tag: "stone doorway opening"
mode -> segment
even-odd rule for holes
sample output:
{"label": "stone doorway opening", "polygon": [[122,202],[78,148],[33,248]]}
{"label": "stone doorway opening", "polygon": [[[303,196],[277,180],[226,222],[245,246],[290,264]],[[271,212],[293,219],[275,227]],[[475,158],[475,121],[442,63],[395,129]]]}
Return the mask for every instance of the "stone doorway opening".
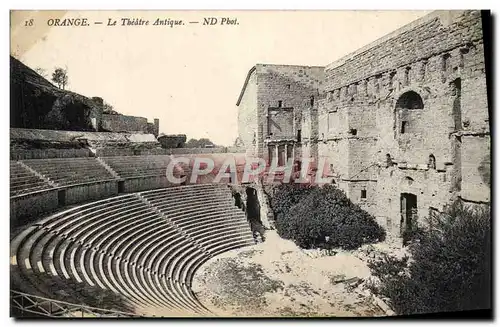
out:
{"label": "stone doorway opening", "polygon": [[401,209],[400,207],[401,217],[400,234],[402,238],[406,233],[412,230],[414,226],[412,226],[416,223],[417,213],[417,195],[410,193],[401,193],[400,197]]}
{"label": "stone doorway opening", "polygon": [[245,191],[246,193],[246,212],[247,220],[249,221],[251,229],[255,239],[256,243],[260,240],[261,242],[265,242],[265,229],[262,223],[261,216],[260,217],[261,208],[256,189],[251,187],[247,187]]}

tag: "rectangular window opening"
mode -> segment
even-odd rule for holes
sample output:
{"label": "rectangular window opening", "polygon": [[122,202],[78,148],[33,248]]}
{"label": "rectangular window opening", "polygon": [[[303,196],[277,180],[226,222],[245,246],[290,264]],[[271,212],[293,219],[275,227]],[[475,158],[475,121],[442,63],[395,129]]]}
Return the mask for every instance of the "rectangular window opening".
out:
{"label": "rectangular window opening", "polygon": [[407,123],[409,122],[405,121],[402,121],[401,128],[401,134],[403,134],[407,132],[407,126],[408,128]]}
{"label": "rectangular window opening", "polygon": [[126,182],[122,181],[119,181],[118,184],[118,193],[125,193],[125,185],[124,183]]}
{"label": "rectangular window opening", "polygon": [[64,207],[66,204],[66,190],[59,190],[58,193],[58,206],[60,207]]}

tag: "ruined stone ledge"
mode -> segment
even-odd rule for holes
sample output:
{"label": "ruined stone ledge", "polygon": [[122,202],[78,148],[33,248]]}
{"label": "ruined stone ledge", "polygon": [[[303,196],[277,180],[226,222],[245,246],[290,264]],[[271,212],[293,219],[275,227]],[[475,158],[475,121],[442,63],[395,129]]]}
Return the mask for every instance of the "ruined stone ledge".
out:
{"label": "ruined stone ledge", "polygon": [[341,179],[341,181],[346,182],[376,182],[379,180],[375,179]]}
{"label": "ruined stone ledge", "polygon": [[287,142],[297,142],[297,139],[295,138],[283,138],[281,139],[265,139],[264,142],[266,144],[272,143]]}
{"label": "ruined stone ledge", "polygon": [[[379,75],[385,75],[391,72],[402,68],[419,62],[428,58],[439,56],[440,54],[448,52],[452,52],[453,50],[467,46],[471,44],[481,43],[483,42],[482,38],[474,38],[471,40],[458,44],[426,54],[415,59],[393,67],[372,71],[360,78],[354,78],[343,83],[336,83],[328,84],[324,87],[326,91],[338,89],[366,80],[374,76]],[[327,74],[334,70],[338,69],[348,62],[345,63],[336,67],[328,68],[328,66],[326,70]],[[366,52],[367,52],[373,49],[367,49]],[[327,75],[327,82],[329,78]]]}
{"label": "ruined stone ledge", "polygon": [[478,137],[490,136],[490,132],[486,130],[483,130],[479,131],[457,131],[450,134],[450,138],[452,136],[458,137],[467,136],[480,136]]}
{"label": "ruined stone ledge", "polygon": [[346,136],[327,137],[329,138],[318,139],[318,141],[326,142],[331,141],[336,141],[344,139],[366,140],[369,140],[378,141],[378,137],[368,136],[359,136],[345,135]]}

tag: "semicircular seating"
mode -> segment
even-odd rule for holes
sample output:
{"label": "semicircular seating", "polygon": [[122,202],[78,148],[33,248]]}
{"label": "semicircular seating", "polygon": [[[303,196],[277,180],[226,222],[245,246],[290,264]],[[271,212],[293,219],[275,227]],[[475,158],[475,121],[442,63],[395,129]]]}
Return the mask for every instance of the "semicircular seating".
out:
{"label": "semicircular seating", "polygon": [[19,290],[33,293],[34,288],[38,295],[74,303],[82,303],[81,294],[86,289],[109,291],[120,296],[138,314],[169,316],[212,315],[199,301],[191,289],[192,279],[197,269],[209,259],[218,254],[236,248],[254,244],[250,228],[243,212],[234,206],[229,189],[225,185],[203,184],[169,188],[124,195],[90,203],[66,210],[46,218],[25,229],[11,241],[11,269],[14,275],[13,282]]}

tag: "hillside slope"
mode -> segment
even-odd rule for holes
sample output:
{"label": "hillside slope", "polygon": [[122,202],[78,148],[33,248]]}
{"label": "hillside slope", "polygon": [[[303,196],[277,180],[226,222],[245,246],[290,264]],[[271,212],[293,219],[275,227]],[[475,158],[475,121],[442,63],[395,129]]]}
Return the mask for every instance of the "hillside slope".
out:
{"label": "hillside slope", "polygon": [[11,56],[10,59],[10,96],[11,100],[10,109],[10,127],[25,128],[54,129],[64,130],[87,131],[93,130],[91,118],[96,115],[97,108],[95,103],[91,99],[76,93],[60,89],[53,85],[43,77],[17,59]]}

